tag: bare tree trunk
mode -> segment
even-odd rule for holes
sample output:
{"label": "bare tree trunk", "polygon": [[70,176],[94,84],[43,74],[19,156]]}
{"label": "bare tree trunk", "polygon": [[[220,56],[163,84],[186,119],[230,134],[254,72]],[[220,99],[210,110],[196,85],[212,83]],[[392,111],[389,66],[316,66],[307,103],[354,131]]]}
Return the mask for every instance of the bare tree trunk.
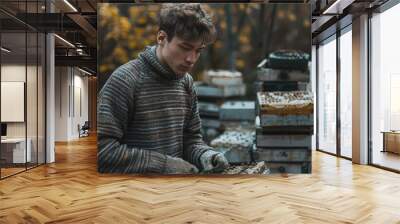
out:
{"label": "bare tree trunk", "polygon": [[272,7],[272,11],[271,14],[269,27],[267,35],[267,37],[263,39],[265,39],[265,42],[263,42],[263,55],[268,56],[266,55],[270,53],[270,46],[272,39],[272,37],[274,26],[275,23],[274,23],[276,12],[276,6],[275,3]]}
{"label": "bare tree trunk", "polygon": [[234,47],[234,39],[236,38],[233,33],[232,28],[233,24],[232,11],[232,6],[231,4],[227,4],[225,7],[225,10],[227,18],[227,41],[228,65],[228,69],[232,71],[235,70],[235,65],[236,53]]}

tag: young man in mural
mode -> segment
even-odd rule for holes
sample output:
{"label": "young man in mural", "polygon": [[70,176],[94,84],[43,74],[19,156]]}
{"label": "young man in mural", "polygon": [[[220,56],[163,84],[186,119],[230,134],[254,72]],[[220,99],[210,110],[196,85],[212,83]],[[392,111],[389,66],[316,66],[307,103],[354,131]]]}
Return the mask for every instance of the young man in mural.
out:
{"label": "young man in mural", "polygon": [[157,35],[157,45],[149,47],[139,54],[138,58],[127,63],[115,70],[99,93],[98,106],[98,172],[135,173],[153,173],[184,174],[202,172],[218,172],[230,166],[223,154],[214,151],[203,142],[200,132],[201,126],[197,103],[197,99],[192,77],[188,74],[198,59],[202,50],[215,39],[215,29],[210,17],[199,4],[166,4],[161,7],[159,22],[159,31]]}

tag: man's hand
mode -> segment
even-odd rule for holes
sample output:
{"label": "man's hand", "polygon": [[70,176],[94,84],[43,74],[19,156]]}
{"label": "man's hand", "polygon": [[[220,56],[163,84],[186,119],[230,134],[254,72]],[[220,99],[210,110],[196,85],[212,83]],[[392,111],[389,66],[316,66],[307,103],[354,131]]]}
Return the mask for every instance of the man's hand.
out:
{"label": "man's hand", "polygon": [[221,172],[225,169],[229,167],[229,164],[227,160],[223,154],[221,153],[210,150],[207,151],[201,155],[200,160],[201,163],[203,167],[203,171],[206,172],[211,172],[209,171],[216,172]]}
{"label": "man's hand", "polygon": [[193,165],[186,161],[180,158],[168,156],[167,155],[166,166],[164,173],[169,174],[193,174],[198,173],[198,169]]}

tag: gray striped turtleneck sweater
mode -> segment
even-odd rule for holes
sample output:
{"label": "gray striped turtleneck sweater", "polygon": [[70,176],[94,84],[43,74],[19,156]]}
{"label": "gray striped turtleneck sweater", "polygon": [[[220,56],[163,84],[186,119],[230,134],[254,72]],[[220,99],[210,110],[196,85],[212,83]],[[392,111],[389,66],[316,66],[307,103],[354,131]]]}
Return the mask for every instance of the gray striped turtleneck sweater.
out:
{"label": "gray striped turtleneck sweater", "polygon": [[138,58],[127,63],[115,70],[99,93],[98,102],[98,172],[135,173],[163,173],[166,167],[166,155],[182,158],[201,169],[200,160],[202,153],[212,149],[203,142],[200,132],[201,125],[197,105],[197,99],[192,78],[189,74],[179,77],[175,75],[169,67],[160,63],[156,56],[156,46],[145,48]]}

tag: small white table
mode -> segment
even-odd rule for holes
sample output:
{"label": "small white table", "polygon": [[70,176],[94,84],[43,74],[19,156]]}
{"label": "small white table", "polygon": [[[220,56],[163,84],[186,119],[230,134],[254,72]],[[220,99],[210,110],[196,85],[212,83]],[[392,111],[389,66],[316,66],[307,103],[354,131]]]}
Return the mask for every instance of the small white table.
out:
{"label": "small white table", "polygon": [[[30,138],[26,138],[26,142],[25,141],[25,138],[7,138],[5,139],[1,139],[2,150],[2,154],[3,152],[12,151],[12,163],[20,163],[31,162],[31,147],[32,143]],[[25,152],[25,148],[26,143],[27,142],[28,143]],[[4,159],[3,155],[2,156]]]}

